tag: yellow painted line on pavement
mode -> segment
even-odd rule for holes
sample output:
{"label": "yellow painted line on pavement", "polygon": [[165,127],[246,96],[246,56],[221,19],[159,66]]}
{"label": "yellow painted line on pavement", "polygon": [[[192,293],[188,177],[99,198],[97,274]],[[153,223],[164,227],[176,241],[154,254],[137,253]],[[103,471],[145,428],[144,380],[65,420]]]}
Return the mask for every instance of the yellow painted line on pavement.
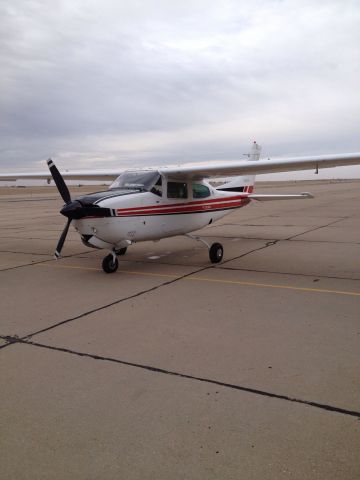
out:
{"label": "yellow painted line on pavement", "polygon": [[249,286],[269,288],[288,289],[289,290],[322,293],[326,293],[344,295],[356,296],[360,296],[360,292],[355,292],[343,291],[327,289],[319,289],[313,288],[292,286],[279,284],[268,284],[252,282],[242,281],[236,281],[221,279],[213,279],[202,277],[189,277],[184,280],[199,280],[209,282],[213,282],[225,284],[236,284],[240,285]]}
{"label": "yellow painted line on pavement", "polygon": [[[318,293],[333,294],[351,296],[360,296],[360,292],[345,291],[328,289],[324,289],[304,287],[300,287],[288,285],[278,284],[261,283],[237,280],[216,279],[212,278],[197,276],[190,276],[182,278],[182,275],[157,273],[153,272],[147,272],[124,270],[122,270],[118,273],[144,276],[148,276],[168,278],[175,279],[180,278],[185,281],[193,281],[213,283],[247,286],[255,287],[268,288],[282,289],[305,292]],[[77,266],[42,263],[34,266],[70,269],[87,270],[98,271],[102,271],[101,269],[93,267],[87,267]]]}
{"label": "yellow painted line on pavement", "polygon": [[101,271],[101,269],[93,267],[85,267],[79,266],[63,265],[50,263],[44,262],[33,266],[46,267],[56,268],[69,269],[87,270],[100,271]]}

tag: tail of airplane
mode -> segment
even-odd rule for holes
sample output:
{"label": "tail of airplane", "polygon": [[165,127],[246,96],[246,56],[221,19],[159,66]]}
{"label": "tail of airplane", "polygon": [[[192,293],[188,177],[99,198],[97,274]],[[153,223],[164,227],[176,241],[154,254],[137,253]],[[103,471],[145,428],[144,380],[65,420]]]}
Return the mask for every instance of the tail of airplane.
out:
{"label": "tail of airplane", "polygon": [[[247,176],[242,176],[236,177],[230,181],[218,187],[217,190],[226,191],[243,192],[252,193],[255,182],[255,175],[249,175]],[[261,145],[260,147],[255,140],[252,145],[250,153],[246,155],[250,161],[256,161],[260,159],[261,149]]]}

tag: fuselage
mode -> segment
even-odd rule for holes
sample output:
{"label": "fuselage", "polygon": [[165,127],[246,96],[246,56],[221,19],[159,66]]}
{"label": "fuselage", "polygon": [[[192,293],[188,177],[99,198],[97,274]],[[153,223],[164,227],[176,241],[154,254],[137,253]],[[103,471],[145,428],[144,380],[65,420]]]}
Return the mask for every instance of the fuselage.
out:
{"label": "fuselage", "polygon": [[173,181],[157,174],[153,179],[153,185],[147,185],[147,189],[137,188],[138,184],[130,182],[126,185],[115,186],[106,191],[87,195],[76,199],[83,203],[96,206],[108,212],[106,216],[102,217],[89,215],[74,221],[74,225],[84,241],[87,245],[99,248],[120,248],[135,242],[150,240],[157,240],[161,238],[190,233],[200,229],[218,220],[233,210],[247,205],[250,201],[244,193],[240,192],[218,191],[206,181]]}

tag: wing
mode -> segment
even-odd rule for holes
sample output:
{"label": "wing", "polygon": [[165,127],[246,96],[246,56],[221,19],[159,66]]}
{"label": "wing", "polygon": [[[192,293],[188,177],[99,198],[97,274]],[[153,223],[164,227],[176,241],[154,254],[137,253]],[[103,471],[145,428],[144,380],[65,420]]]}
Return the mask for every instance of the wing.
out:
{"label": "wing", "polygon": [[[121,171],[117,170],[91,170],[83,171],[65,171],[61,172],[64,179],[71,180],[86,180],[107,181],[111,181],[116,179],[120,175]],[[0,181],[15,181],[19,179],[32,180],[45,180],[50,181],[52,178],[50,171],[43,171],[45,172],[24,173],[18,172],[14,173],[10,173],[0,174]]]}
{"label": "wing", "polygon": [[356,165],[360,164],[360,153],[352,153],[350,154],[343,154],[281,159],[267,160],[247,160],[228,162],[216,162],[199,165],[195,165],[171,167],[164,167],[159,169],[160,173],[168,177],[175,178],[184,178],[197,179],[218,177],[262,174],[280,172],[327,168],[339,166]]}
{"label": "wing", "polygon": [[[356,165],[360,164],[360,153],[330,155],[270,160],[246,160],[227,162],[210,162],[200,165],[192,165],[168,167],[162,167],[158,169],[160,173],[168,177],[182,179],[186,178],[195,179],[245,175],[252,174],[260,174],[301,170],[314,169],[329,168],[337,166]],[[73,180],[89,180],[110,181],[116,179],[122,171],[116,170],[85,170],[83,171],[70,171],[61,172],[64,179]],[[19,179],[26,179],[51,180],[51,175],[49,171],[36,173],[14,173],[0,174],[0,180],[6,180],[13,181]]]}

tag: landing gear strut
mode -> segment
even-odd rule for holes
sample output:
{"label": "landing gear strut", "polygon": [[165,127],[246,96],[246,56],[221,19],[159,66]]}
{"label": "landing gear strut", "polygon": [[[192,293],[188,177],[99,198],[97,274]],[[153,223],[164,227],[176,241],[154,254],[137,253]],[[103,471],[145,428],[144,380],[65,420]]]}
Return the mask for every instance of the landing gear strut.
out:
{"label": "landing gear strut", "polygon": [[211,262],[214,263],[220,263],[223,258],[223,250],[224,252],[223,246],[219,243],[214,243],[210,246],[208,242],[207,242],[202,238],[188,234],[184,235],[192,239],[200,242],[207,246],[207,247],[209,251],[209,257]]}
{"label": "landing gear strut", "polygon": [[118,260],[116,256],[115,252],[113,253],[108,254],[110,255],[105,256],[102,263],[102,267],[105,273],[115,273],[118,268]]}
{"label": "landing gear strut", "polygon": [[127,251],[127,247],[122,247],[124,248],[121,248],[117,250],[115,250],[116,255],[119,256],[125,255],[126,251]]}

